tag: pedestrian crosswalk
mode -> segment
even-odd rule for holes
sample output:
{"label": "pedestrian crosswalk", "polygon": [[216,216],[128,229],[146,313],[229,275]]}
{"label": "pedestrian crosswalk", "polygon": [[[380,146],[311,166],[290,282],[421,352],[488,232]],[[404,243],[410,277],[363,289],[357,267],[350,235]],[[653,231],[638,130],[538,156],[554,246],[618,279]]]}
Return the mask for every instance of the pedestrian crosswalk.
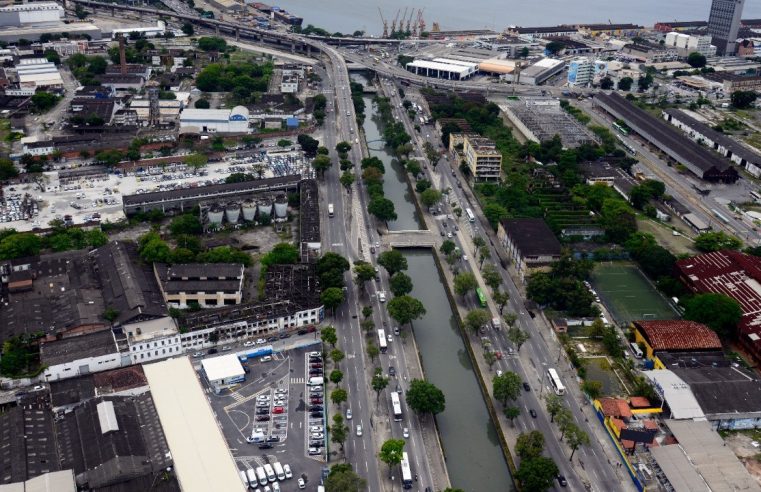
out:
{"label": "pedestrian crosswalk", "polygon": [[229,395],[237,402],[242,402],[246,400],[246,397],[236,392],[234,392]]}
{"label": "pedestrian crosswalk", "polygon": [[305,382],[305,378],[291,378],[291,384],[297,385],[298,384],[304,384]]}

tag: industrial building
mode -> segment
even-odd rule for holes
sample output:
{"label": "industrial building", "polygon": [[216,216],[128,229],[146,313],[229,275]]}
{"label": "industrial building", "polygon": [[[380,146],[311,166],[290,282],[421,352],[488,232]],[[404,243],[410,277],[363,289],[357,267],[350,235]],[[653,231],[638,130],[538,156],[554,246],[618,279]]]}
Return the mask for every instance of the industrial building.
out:
{"label": "industrial building", "polygon": [[616,93],[607,94],[601,93],[594,98],[595,105],[602,108],[615,118],[623,120],[630,128],[647,141],[676,162],[684,166],[690,171],[700,178],[709,181],[734,182],[739,178],[739,174],[730,162],[726,160],[688,138],[681,132],[661,119],[652,116]]}
{"label": "industrial building", "polygon": [[203,373],[212,389],[218,394],[224,389],[244,381],[245,379],[245,372],[239,359],[236,354],[230,354],[204,359],[201,362]]}
{"label": "industrial building", "polygon": [[[465,134],[462,140],[463,146],[462,153],[465,161],[472,175],[476,181],[499,181],[501,175],[502,157],[501,151],[497,150],[495,142],[490,139],[471,134]],[[450,136],[450,145],[452,141]]]}
{"label": "industrial building", "polygon": [[688,56],[691,52],[696,52],[707,57],[712,57],[716,55],[716,47],[710,43],[712,39],[710,35],[680,33],[673,30],[666,35],[664,45],[668,47],[676,48],[681,56]]}
{"label": "industrial building", "polygon": [[300,232],[300,254],[302,263],[317,259],[321,256],[321,239],[319,194],[317,182],[313,179],[306,179],[300,182],[300,220],[299,224]]}
{"label": "industrial building", "polygon": [[0,7],[0,27],[17,27],[28,24],[57,23],[63,21],[65,13],[63,7],[57,3],[53,2],[36,2]]}
{"label": "industrial building", "polygon": [[270,194],[275,191],[296,191],[301,180],[301,175],[288,175],[284,176],[236,183],[218,184],[185,189],[128,195],[123,195],[123,207],[125,215],[130,216],[139,212],[146,212],[152,210],[160,210],[165,213],[174,210],[183,212],[206,201],[213,200],[219,201],[236,200],[243,201],[261,194]]}
{"label": "industrial building", "polygon": [[522,280],[533,272],[547,270],[555,262],[559,260],[561,255],[561,245],[550,228],[543,219],[529,218],[522,218],[518,219],[503,219],[498,226],[497,235],[499,242],[514,262],[516,269]]}
{"label": "industrial building", "polygon": [[584,87],[588,86],[593,81],[595,73],[595,64],[593,60],[583,57],[570,60],[567,78],[569,86]]}
{"label": "industrial building", "polygon": [[712,35],[712,44],[716,46],[718,55],[732,55],[735,51],[735,44],[740,26],[742,12],[745,0],[712,0],[707,29],[708,33]]}
{"label": "industrial building", "polygon": [[761,91],[761,76],[756,74],[748,75],[749,74],[741,75],[726,71],[703,74],[704,79],[721,83],[725,94],[730,94],[735,91]]}
{"label": "industrial building", "polygon": [[552,77],[561,73],[565,67],[565,62],[561,60],[549,58],[544,58],[527,67],[521,69],[519,76],[515,73],[506,75],[504,80],[529,85],[540,85]]}
{"label": "industrial building", "polygon": [[215,307],[240,304],[242,300],[242,293],[244,278],[244,264],[203,264],[197,263],[168,265],[154,262],[153,269],[167,306],[185,310],[189,305],[194,303],[203,308]]}
{"label": "industrial building", "polygon": [[226,203],[217,201],[201,202],[200,207],[201,222],[207,230],[216,230],[222,228],[224,224],[233,225],[255,222],[254,223],[264,224],[272,222],[284,222],[288,216],[288,199],[284,193],[270,193],[266,194],[260,194],[254,199],[250,198],[240,202],[234,200]]}
{"label": "industrial building", "polygon": [[761,176],[761,155],[730,137],[713,129],[711,126],[692,117],[682,110],[676,109],[668,109],[663,111],[663,118],[670,123],[681,130],[692,139],[698,143],[709,147],[743,168],[749,173],[757,178]]}
{"label": "industrial building", "polygon": [[90,39],[97,40],[101,39],[101,30],[93,24],[85,22],[64,23],[64,10],[62,6],[54,2],[32,2],[23,4],[0,7],[0,41],[11,42],[16,42],[21,39],[32,40],[38,40],[42,34],[62,34],[67,32],[69,36],[80,35],[78,36],[88,35]]}
{"label": "industrial building", "polygon": [[741,305],[742,317],[737,330],[737,338],[740,343],[757,361],[761,361],[761,283],[761,258],[735,251],[725,250],[698,255],[694,257],[677,261],[676,268],[680,279],[692,292],[701,293],[711,292],[725,295],[734,299]]}
{"label": "industrial building", "polygon": [[514,36],[502,36],[495,38],[485,38],[476,40],[475,45],[478,47],[506,54],[509,58],[518,58],[518,57],[524,49],[529,49],[537,43]]}
{"label": "industrial building", "polygon": [[190,361],[186,356],[145,365],[144,369],[162,428],[174,463],[174,468],[181,490],[185,492],[207,492],[211,490],[237,491],[243,492],[247,489],[241,482],[237,467],[215,418],[207,398]]}
{"label": "industrial building", "polygon": [[415,74],[428,77],[452,80],[465,80],[475,75],[478,71],[478,64],[476,63],[454,60],[443,58],[436,58],[432,60],[416,60],[406,64],[406,70]]}
{"label": "industrial building", "polygon": [[231,109],[207,109],[185,108],[180,115],[180,125],[181,129],[189,129],[193,130],[197,133],[249,133],[249,110],[243,106],[237,106]]}
{"label": "industrial building", "polygon": [[560,101],[552,98],[536,97],[525,97],[521,99],[500,104],[500,108],[506,115],[511,122],[527,139],[537,142],[547,141],[558,135],[564,148],[575,148],[585,143],[596,143],[596,139],[589,130],[560,106]]}
{"label": "industrial building", "polygon": [[19,87],[23,89],[28,89],[35,91],[38,89],[50,89],[55,90],[63,88],[63,80],[57,66],[53,63],[44,58],[30,58],[28,59],[21,59],[15,68],[18,77]]}
{"label": "industrial building", "polygon": [[508,34],[516,36],[523,36],[533,38],[542,38],[566,36],[570,36],[578,33],[578,27],[571,25],[561,25],[557,26],[533,27],[512,27],[508,28]]}

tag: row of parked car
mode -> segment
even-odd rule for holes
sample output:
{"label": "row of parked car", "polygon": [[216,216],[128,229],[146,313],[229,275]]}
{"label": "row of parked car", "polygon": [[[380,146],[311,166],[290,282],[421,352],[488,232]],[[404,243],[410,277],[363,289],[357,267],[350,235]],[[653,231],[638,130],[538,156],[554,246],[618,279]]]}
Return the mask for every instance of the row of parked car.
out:
{"label": "row of parked car", "polygon": [[306,379],[308,388],[309,402],[309,412],[307,434],[308,454],[312,456],[320,455],[325,444],[324,423],[324,383],[324,365],[322,354],[317,351],[306,353],[308,363],[306,369],[308,375]]}

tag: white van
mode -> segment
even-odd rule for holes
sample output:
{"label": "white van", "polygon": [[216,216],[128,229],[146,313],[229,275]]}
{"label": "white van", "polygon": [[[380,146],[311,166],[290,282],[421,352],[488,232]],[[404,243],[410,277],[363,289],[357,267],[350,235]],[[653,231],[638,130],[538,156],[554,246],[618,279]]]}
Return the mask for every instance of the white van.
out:
{"label": "white van", "polygon": [[322,386],[324,383],[324,378],[322,377],[310,377],[309,380],[308,384],[311,386]]}
{"label": "white van", "polygon": [[643,357],[643,353],[638,344],[634,342],[633,341],[630,345],[632,351],[635,356],[635,357],[640,359]]}
{"label": "white van", "polygon": [[267,479],[271,482],[275,482],[277,479],[273,467],[269,464],[264,464],[264,469],[266,473]]}
{"label": "white van", "polygon": [[[240,470],[239,473],[241,479],[244,485],[247,486],[249,485],[249,481],[247,475],[247,471]],[[253,475],[253,470],[249,469],[252,473]],[[256,480],[254,482],[256,485]],[[255,480],[255,475],[254,478]]]}
{"label": "white van", "polygon": [[279,462],[275,462],[273,465],[275,473],[279,481],[280,480],[285,480],[285,474],[282,466]]}
{"label": "white van", "polygon": [[263,467],[262,468],[261,466],[256,468],[256,475],[258,479],[260,485],[263,486],[267,485],[268,481],[267,480],[267,476]]}
{"label": "white van", "polygon": [[386,301],[386,297],[385,292],[381,291],[378,294],[379,301],[382,303],[385,303]]}

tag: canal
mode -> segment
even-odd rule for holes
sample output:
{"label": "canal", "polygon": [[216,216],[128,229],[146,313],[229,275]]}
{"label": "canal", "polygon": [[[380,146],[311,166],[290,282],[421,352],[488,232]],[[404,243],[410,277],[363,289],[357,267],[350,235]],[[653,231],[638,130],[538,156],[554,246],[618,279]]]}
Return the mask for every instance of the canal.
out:
{"label": "canal", "polygon": [[488,413],[473,367],[454,317],[431,251],[426,249],[403,249],[402,252],[407,259],[409,268],[407,273],[413,280],[414,288],[410,295],[420,300],[425,306],[427,313],[423,318],[414,322],[414,334],[427,379],[442,390],[446,398],[446,409],[437,419],[448,470],[452,486],[470,492],[502,492],[515,489],[493,424]]}
{"label": "canal", "polygon": [[[373,98],[365,95],[365,119],[363,128],[370,155],[377,157],[383,162],[386,171],[384,177],[384,196],[394,203],[397,220],[387,223],[390,231],[411,230],[419,230],[425,227],[423,222],[417,213],[414,203],[413,191],[408,184],[406,177],[406,171],[401,164],[388,149],[381,138],[382,132],[381,122],[373,103]],[[364,85],[368,83],[367,77],[353,73],[351,79]]]}

